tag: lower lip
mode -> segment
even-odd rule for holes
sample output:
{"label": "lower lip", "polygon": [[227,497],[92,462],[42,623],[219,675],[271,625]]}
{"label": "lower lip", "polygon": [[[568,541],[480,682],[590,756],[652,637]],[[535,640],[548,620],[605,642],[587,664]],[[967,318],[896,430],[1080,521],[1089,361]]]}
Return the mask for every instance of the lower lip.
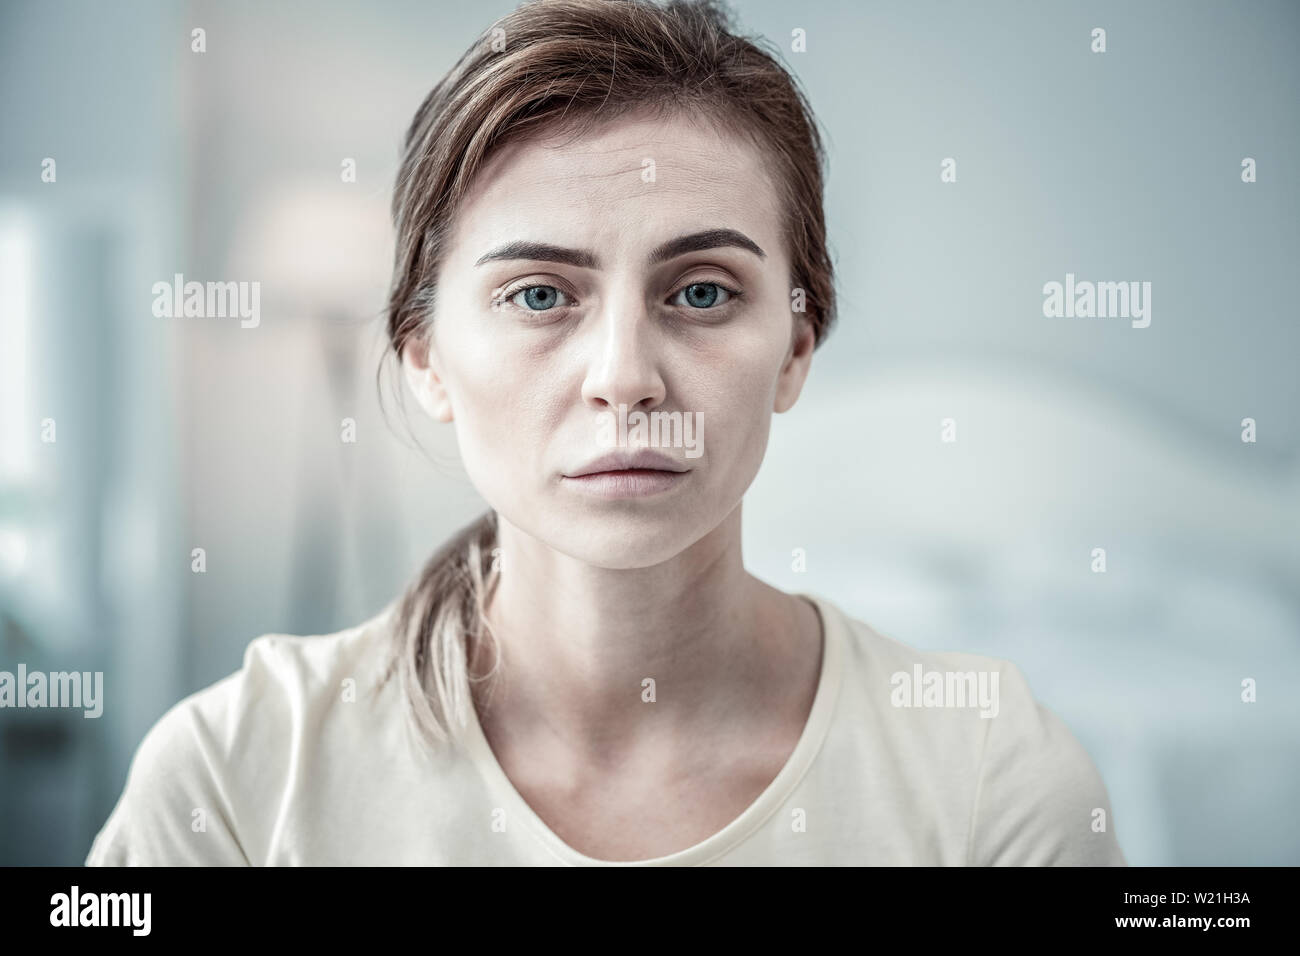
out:
{"label": "lower lip", "polygon": [[643,497],[661,493],[680,484],[688,473],[646,469],[631,469],[618,471],[604,472],[575,477],[564,476],[565,483],[597,496],[611,498]]}

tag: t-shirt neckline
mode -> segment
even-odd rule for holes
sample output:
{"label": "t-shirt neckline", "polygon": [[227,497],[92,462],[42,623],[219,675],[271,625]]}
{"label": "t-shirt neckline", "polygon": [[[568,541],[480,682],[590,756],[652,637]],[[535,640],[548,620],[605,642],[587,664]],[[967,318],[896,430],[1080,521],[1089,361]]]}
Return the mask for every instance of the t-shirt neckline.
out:
{"label": "t-shirt neckline", "polygon": [[701,842],[667,855],[631,861],[609,861],[588,856],[567,845],[533,810],[515,788],[489,746],[472,702],[468,708],[465,742],[469,756],[490,787],[506,804],[506,820],[523,822],[526,829],[554,856],[566,864],[577,866],[664,866],[703,865],[725,854],[749,837],[789,796],[807,772],[827,736],[840,684],[845,623],[835,607],[818,595],[799,592],[799,596],[811,601],[819,614],[822,633],[821,669],[814,700],[800,737],[782,769],[763,792],[730,823]]}

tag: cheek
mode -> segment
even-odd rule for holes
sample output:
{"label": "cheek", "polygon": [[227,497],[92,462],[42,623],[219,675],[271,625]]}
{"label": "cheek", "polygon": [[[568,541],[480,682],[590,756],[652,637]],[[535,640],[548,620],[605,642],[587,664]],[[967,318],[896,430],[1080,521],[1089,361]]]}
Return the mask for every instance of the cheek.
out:
{"label": "cheek", "polygon": [[719,341],[720,348],[709,350],[703,362],[699,353],[687,361],[690,367],[687,405],[693,401],[703,413],[705,453],[712,455],[711,468],[720,474],[734,476],[737,481],[749,480],[761,461],[767,444],[779,373],[788,343],[773,320],[742,334],[730,335]]}
{"label": "cheek", "polygon": [[491,417],[499,406],[492,398],[500,392],[498,376],[495,375],[490,351],[479,336],[467,334],[456,320],[443,320],[443,324],[436,334],[442,377],[459,431],[465,425],[462,440],[477,431],[478,424]]}
{"label": "cheek", "polygon": [[794,326],[794,319],[784,285],[774,277],[782,274],[783,263],[778,262],[747,286],[753,305],[739,315],[736,321],[702,337],[695,344],[697,362],[707,374],[717,395],[715,400],[738,418],[765,421],[770,417],[777,392],[779,374],[791,345]]}
{"label": "cheek", "polygon": [[707,374],[715,386],[719,402],[743,417],[757,413],[770,414],[780,370],[789,347],[792,324],[788,317],[775,310],[768,312],[751,317],[728,330],[729,334],[720,337],[710,351]]}
{"label": "cheek", "polygon": [[559,419],[556,372],[545,356],[492,324],[493,315],[462,321],[453,320],[444,325],[437,339],[459,444],[466,467],[472,477],[491,483],[524,467],[535,467],[540,460],[543,441]]}

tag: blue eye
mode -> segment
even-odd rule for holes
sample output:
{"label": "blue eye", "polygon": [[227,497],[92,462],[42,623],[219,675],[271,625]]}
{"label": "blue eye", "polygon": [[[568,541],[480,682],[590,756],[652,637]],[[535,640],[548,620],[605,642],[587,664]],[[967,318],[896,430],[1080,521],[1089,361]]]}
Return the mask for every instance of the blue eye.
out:
{"label": "blue eye", "polygon": [[[683,304],[696,309],[709,309],[726,303],[739,294],[737,290],[732,290],[713,282],[696,282],[688,285],[678,292],[678,296],[685,296],[687,300]],[[719,294],[726,296],[719,302]]]}
{"label": "blue eye", "polygon": [[525,304],[519,306],[529,311],[545,311],[557,307],[557,297],[563,297],[564,293],[554,287],[545,285],[535,285],[523,288],[511,294],[508,298],[512,303],[522,295]]}
{"label": "blue eye", "polygon": [[[740,296],[741,292],[714,282],[695,282],[683,287],[674,297],[671,304],[688,308],[693,311],[704,311],[717,309]],[[551,285],[531,285],[518,288],[505,294],[498,302],[507,302],[524,311],[536,313],[544,312],[571,305],[566,293]]]}

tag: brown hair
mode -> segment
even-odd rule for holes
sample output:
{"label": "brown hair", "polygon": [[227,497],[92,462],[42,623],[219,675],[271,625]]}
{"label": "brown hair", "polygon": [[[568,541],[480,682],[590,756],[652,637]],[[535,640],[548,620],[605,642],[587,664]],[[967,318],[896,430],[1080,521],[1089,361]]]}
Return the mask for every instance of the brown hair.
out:
{"label": "brown hair", "polygon": [[[802,289],[801,306],[820,346],[836,317],[833,269],[826,242],[823,203],[824,150],[814,116],[801,89],[765,39],[734,34],[727,8],[718,0],[529,0],[485,31],[420,105],[408,130],[392,203],[397,248],[387,311],[391,351],[400,359],[407,343],[426,334],[436,303],[436,277],[455,214],[481,166],[505,143],[571,126],[579,136],[587,124],[650,109],[663,116],[701,117],[754,144],[769,161],[784,213],[783,235],[791,261],[791,295]],[[434,554],[395,607],[393,655],[384,678],[399,670],[415,725],[430,743],[457,739],[469,716],[471,681],[489,678],[470,673],[489,631],[483,611],[500,575],[492,556],[497,518],[491,511],[461,531]]]}

